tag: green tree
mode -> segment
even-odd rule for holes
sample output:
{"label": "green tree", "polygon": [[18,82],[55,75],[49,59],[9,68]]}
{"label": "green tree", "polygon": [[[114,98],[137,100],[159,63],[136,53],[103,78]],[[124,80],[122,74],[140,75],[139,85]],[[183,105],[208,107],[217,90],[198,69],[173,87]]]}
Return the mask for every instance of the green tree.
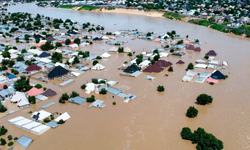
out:
{"label": "green tree", "polygon": [[40,38],[37,38],[36,41],[36,43],[39,43],[40,42]]}
{"label": "green tree", "polygon": [[209,104],[212,103],[213,99],[210,95],[204,94],[200,94],[197,98],[196,100],[198,104],[203,105]]}
{"label": "green tree", "polygon": [[[0,108],[0,112],[2,113],[8,110],[7,109],[5,106],[1,105]],[[0,134],[1,136],[1,132]]]}
{"label": "green tree", "polygon": [[160,86],[160,84],[157,88],[157,91],[162,92],[165,90],[164,87],[165,86]]}
{"label": "green tree", "polygon": [[123,53],[124,52],[124,48],[123,47],[119,47],[118,49],[118,53]]}
{"label": "green tree", "polygon": [[190,128],[186,127],[184,127],[181,132],[181,135],[182,139],[189,140],[191,140],[193,136],[192,132],[191,132]]}
{"label": "green tree", "polygon": [[205,59],[209,59],[209,56],[207,55],[204,56]]}
{"label": "green tree", "polygon": [[62,43],[58,42],[56,42],[56,47],[62,47]]}
{"label": "green tree", "polygon": [[86,84],[83,84],[81,87],[81,89],[85,89],[86,88]]}
{"label": "green tree", "polygon": [[2,52],[2,56],[5,58],[10,58],[10,54],[8,50],[4,50],[6,51]]}
{"label": "green tree", "polygon": [[68,94],[67,93],[63,93],[65,94],[62,94],[61,99],[64,100],[68,100],[69,98]]}
{"label": "green tree", "polygon": [[94,66],[99,63],[97,60],[94,60],[92,64]]}
{"label": "green tree", "polygon": [[37,84],[34,86],[38,89],[41,89],[42,87],[42,85],[41,84]]}
{"label": "green tree", "polygon": [[192,106],[191,105],[187,111],[186,116],[190,118],[195,118],[198,114],[198,110],[194,107]]}
{"label": "green tree", "polygon": [[92,78],[92,83],[97,84],[98,84],[98,79],[96,78]]}
{"label": "green tree", "polygon": [[74,38],[74,43],[78,44],[79,46],[81,42],[82,41],[78,38],[76,38],[75,40]]}
{"label": "green tree", "polygon": [[79,94],[77,92],[73,91],[72,92],[70,96],[70,98],[73,98],[79,96]]}
{"label": "green tree", "polygon": [[6,85],[3,86],[4,89],[8,89],[8,86]]}
{"label": "green tree", "polygon": [[66,39],[65,42],[66,45],[68,45],[72,42],[71,41],[70,39]]}
{"label": "green tree", "polygon": [[6,144],[6,140],[2,138],[0,139],[1,145],[5,145]]}
{"label": "green tree", "polygon": [[62,59],[62,55],[63,54],[59,53],[56,52],[52,54],[51,58],[53,63],[59,62],[62,63],[63,57]]}
{"label": "green tree", "polygon": [[171,65],[168,70],[169,72],[173,72],[173,67]]}
{"label": "green tree", "polygon": [[29,96],[28,99],[29,103],[34,104],[36,104],[36,100],[35,96]]}
{"label": "green tree", "polygon": [[107,94],[107,90],[103,88],[99,91],[100,92],[98,93],[103,95]]}
{"label": "green tree", "polygon": [[64,124],[66,122],[62,119],[60,120],[58,120],[60,121],[56,123],[58,124]]}
{"label": "green tree", "polygon": [[30,80],[28,80],[30,79],[25,77],[27,76],[21,76],[20,79],[19,79],[15,82],[14,87],[17,91],[20,91],[25,92],[31,89],[33,87],[29,85]]}
{"label": "green tree", "polygon": [[0,136],[5,135],[8,131],[3,125],[0,130]]}
{"label": "green tree", "polygon": [[90,96],[92,97],[87,97],[86,100],[88,102],[94,102],[95,100],[95,96],[93,95]]}
{"label": "green tree", "polygon": [[194,69],[194,65],[191,63],[189,63],[188,68],[189,69]]}
{"label": "green tree", "polygon": [[53,43],[52,45],[50,41],[48,41],[40,47],[43,51],[47,51],[50,50],[54,48]]}
{"label": "green tree", "polygon": [[75,56],[73,61],[72,64],[76,64],[80,63],[80,61],[78,57],[76,56]]}
{"label": "green tree", "polygon": [[24,61],[24,59],[22,55],[18,55],[16,59],[18,61]]}
{"label": "green tree", "polygon": [[9,135],[7,136],[8,140],[12,140],[12,135]]}

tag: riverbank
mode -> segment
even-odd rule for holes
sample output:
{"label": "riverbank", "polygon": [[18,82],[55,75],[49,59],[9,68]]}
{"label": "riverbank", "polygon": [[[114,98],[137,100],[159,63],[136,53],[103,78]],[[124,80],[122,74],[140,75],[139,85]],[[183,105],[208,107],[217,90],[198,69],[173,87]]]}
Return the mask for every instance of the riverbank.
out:
{"label": "riverbank", "polygon": [[[144,16],[162,18],[166,18],[172,20],[181,21],[190,23],[202,26],[205,26],[211,29],[213,29],[224,33],[231,34],[232,34],[246,38],[249,38],[250,36],[250,32],[242,29],[243,28],[247,28],[244,26],[245,27],[233,28],[229,29],[222,25],[214,23],[211,23],[205,20],[194,21],[198,19],[198,18],[193,17],[189,16],[185,16],[169,12],[160,11],[154,10],[145,11],[145,10],[133,9],[117,8],[109,7],[105,7],[85,6],[77,6],[63,5],[65,6],[60,6],[60,8],[65,9],[70,9],[76,11],[86,12],[86,11],[110,13],[124,14],[135,15],[140,15]],[[250,29],[249,26],[248,29]]]}

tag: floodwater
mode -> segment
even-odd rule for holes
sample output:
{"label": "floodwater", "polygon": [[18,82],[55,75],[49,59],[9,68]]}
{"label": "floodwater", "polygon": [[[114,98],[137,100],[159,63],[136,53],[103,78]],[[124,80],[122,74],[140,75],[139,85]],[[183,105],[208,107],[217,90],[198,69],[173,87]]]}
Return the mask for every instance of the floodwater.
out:
{"label": "floodwater", "polygon": [[[229,150],[245,150],[250,149],[250,121],[249,117],[250,113],[249,86],[250,79],[249,40],[239,37],[214,31],[207,28],[186,23],[159,18],[155,18],[135,15],[104,13],[80,12],[51,8],[39,8],[31,4],[22,4],[8,8],[10,12],[21,12],[37,13],[56,18],[71,19],[83,23],[88,21],[95,24],[99,24],[105,26],[105,31],[115,31],[119,29],[138,29],[143,32],[152,31],[159,33],[166,33],[167,31],[176,30],[178,34],[192,38],[198,38],[202,44],[202,53],[194,53],[190,52],[181,59],[187,63],[184,65],[178,65],[174,64],[181,58],[172,56],[165,58],[173,63],[174,73],[168,73],[166,68],[162,73],[152,75],[156,77],[153,81],[144,79],[147,74],[143,74],[135,78],[120,76],[117,68],[125,61],[131,60],[126,54],[112,54],[110,59],[99,61],[107,68],[103,71],[88,71],[79,77],[71,84],[63,88],[51,83],[46,84],[35,80],[30,81],[41,84],[46,87],[54,89],[58,94],[57,96],[5,117],[1,119],[1,124],[5,125],[13,136],[27,135],[35,140],[27,150],[53,150],[57,149],[70,150],[77,150],[81,149],[92,150],[185,150],[194,150],[195,146],[189,141],[182,140],[180,136],[181,129],[184,127],[189,127],[194,130],[200,127],[213,134],[224,143],[224,149]],[[90,96],[80,89],[81,85],[86,83],[95,77],[119,81],[115,87],[123,90],[127,94],[131,93],[138,97],[129,103],[124,103],[122,99],[117,97],[113,98],[111,93],[104,96],[95,95],[97,99],[104,100],[106,105],[103,109],[93,108],[87,110],[88,104],[77,105],[69,103],[59,105],[58,100],[62,93],[66,93],[70,94],[72,90],[79,92],[81,96],[86,97]],[[199,58],[203,58],[206,51],[213,49],[218,52],[217,60],[228,60],[230,67],[221,72],[230,76],[227,80],[221,81],[216,85],[193,83],[186,83],[181,81],[188,63],[193,62]],[[62,113],[67,111],[71,117],[65,124],[50,130],[40,136],[33,135],[8,124],[6,120],[21,115],[28,118],[31,116],[26,112],[40,110],[41,106],[52,101],[57,103],[45,111]],[[161,45],[156,43],[142,40],[136,40],[132,41],[128,39],[128,41],[125,45],[138,52],[146,51],[156,48],[160,48]],[[204,93],[211,95],[214,99],[213,103],[208,106],[199,106],[195,104],[195,100],[198,95]],[[101,54],[109,49],[109,45],[99,43],[95,44],[91,47],[82,48],[82,50],[88,50],[94,54]],[[195,106],[199,111],[198,117],[193,119],[186,118],[185,113],[189,106]],[[160,93],[155,90],[159,84],[165,86],[165,92]],[[117,105],[113,106],[112,101],[116,101]],[[168,78],[164,74],[169,74]]]}

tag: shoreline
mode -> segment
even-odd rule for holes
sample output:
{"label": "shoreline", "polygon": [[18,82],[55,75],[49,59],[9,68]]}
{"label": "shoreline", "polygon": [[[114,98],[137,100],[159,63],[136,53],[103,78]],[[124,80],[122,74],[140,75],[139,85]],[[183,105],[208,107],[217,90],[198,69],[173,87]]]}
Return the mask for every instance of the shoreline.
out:
{"label": "shoreline", "polygon": [[[110,10],[103,8],[91,10],[84,10],[86,9],[78,10],[82,7],[74,7],[72,8],[58,8],[61,9],[65,9],[70,10],[83,12],[87,12],[108,13],[124,14],[133,15],[137,15],[150,17],[159,18],[163,18],[171,20],[183,22],[188,23],[195,25],[202,26],[194,23],[189,22],[189,20],[196,19],[195,17],[187,16],[185,16],[182,20],[174,19],[176,18],[170,19],[163,16],[165,12],[157,11],[153,10],[147,11],[137,9],[133,9],[117,8]],[[236,36],[245,39],[250,39],[250,38],[246,37],[246,35],[245,34],[239,35],[237,35],[231,32],[227,33],[224,34]],[[206,27],[213,30],[218,31],[221,33],[225,33],[218,30],[208,27]]]}

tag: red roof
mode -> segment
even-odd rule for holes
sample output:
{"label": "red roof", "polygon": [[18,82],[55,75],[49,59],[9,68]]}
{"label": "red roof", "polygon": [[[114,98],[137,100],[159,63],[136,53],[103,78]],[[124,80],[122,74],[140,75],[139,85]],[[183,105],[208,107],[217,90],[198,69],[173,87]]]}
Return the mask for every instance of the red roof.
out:
{"label": "red roof", "polygon": [[217,54],[214,50],[210,50],[210,51],[206,53],[206,55],[211,56],[216,56]]}
{"label": "red roof", "polygon": [[34,87],[33,88],[29,90],[26,94],[28,95],[26,96],[35,96],[40,94],[44,92],[42,89],[38,89]]}
{"label": "red roof", "polygon": [[180,60],[175,64],[185,64],[185,62],[181,60]]}
{"label": "red roof", "polygon": [[162,68],[158,65],[153,64],[153,65],[148,66],[147,68],[143,70],[143,72],[154,73],[158,73],[164,70],[163,68]]}
{"label": "red roof", "polygon": [[4,87],[3,89],[4,85],[7,85],[8,87],[11,86],[7,83],[5,84],[1,84],[0,87],[0,91],[4,89]]}
{"label": "red roof", "polygon": [[65,41],[62,41],[61,44],[65,44]]}
{"label": "red roof", "polygon": [[42,68],[34,64],[32,64],[25,69],[27,71],[33,71],[40,70]]}
{"label": "red roof", "polygon": [[201,51],[201,48],[200,47],[196,47],[194,50],[194,51],[199,52]]}
{"label": "red roof", "polygon": [[168,67],[172,65],[172,63],[168,61],[163,60],[159,60],[153,65],[156,65],[160,67]]}
{"label": "red roof", "polygon": [[195,49],[194,45],[190,45],[185,49],[188,50],[194,50]]}
{"label": "red roof", "polygon": [[73,40],[69,45],[70,45],[74,44]]}

